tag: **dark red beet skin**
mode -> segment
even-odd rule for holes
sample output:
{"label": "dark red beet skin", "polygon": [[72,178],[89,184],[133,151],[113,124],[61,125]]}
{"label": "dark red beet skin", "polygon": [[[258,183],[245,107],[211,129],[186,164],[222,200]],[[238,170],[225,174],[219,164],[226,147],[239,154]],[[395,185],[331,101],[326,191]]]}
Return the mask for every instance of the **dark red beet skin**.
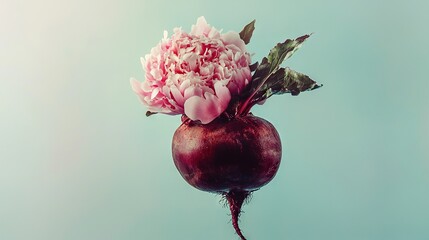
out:
{"label": "dark red beet skin", "polygon": [[263,186],[273,179],[279,167],[281,158],[281,141],[278,133],[272,124],[261,118],[251,115],[237,116],[233,119],[219,118],[208,124],[202,124],[186,120],[182,124],[176,131],[173,137],[172,152],[175,165],[184,179],[191,185],[201,190],[223,194],[228,202],[231,212],[233,226],[241,239],[245,239],[238,226],[238,220],[242,205],[251,192],[256,190]]}
{"label": "dark red beet skin", "polygon": [[182,177],[191,185],[201,190],[211,192],[225,193],[231,190],[237,190],[252,191],[257,189],[268,183],[275,175],[279,167],[281,156],[281,144],[279,135],[273,125],[264,119],[252,115],[248,115],[243,117],[237,117],[230,120],[218,119],[208,124],[199,124],[194,122],[186,121],[176,130],[173,139],[172,149],[174,162]]}

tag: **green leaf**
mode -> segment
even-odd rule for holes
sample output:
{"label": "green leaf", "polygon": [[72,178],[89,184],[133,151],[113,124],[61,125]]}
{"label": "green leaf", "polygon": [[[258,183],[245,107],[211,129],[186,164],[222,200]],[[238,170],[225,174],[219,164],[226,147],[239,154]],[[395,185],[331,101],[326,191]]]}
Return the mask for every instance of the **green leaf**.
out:
{"label": "green leaf", "polygon": [[272,49],[267,57],[268,61],[271,65],[270,70],[271,72],[277,70],[282,62],[290,57],[300,48],[303,43],[310,35],[304,35],[294,40],[288,39],[284,42],[283,43],[279,43]]}
{"label": "green leaf", "polygon": [[259,94],[260,98],[256,101],[261,101],[266,99],[275,94],[282,94],[289,93],[294,96],[298,95],[300,92],[313,90],[323,86],[324,85],[319,85],[307,75],[297,72],[289,68],[280,68],[276,73],[281,71],[281,74],[274,74],[272,78],[268,79],[264,87],[263,91]]}
{"label": "green leaf", "polygon": [[265,99],[276,93],[277,92],[272,92],[275,91],[278,87],[276,86],[282,85],[285,75],[285,69],[283,68],[279,68],[275,73],[271,74],[265,82],[254,95],[251,101],[251,105],[264,100]]}
{"label": "green leaf", "polygon": [[278,43],[275,47],[271,49],[267,57],[264,57],[259,65],[258,64],[252,78],[251,83],[241,96],[241,103],[237,113],[240,114],[247,114],[252,106],[257,103],[266,99],[274,94],[290,93],[293,95],[297,95],[302,91],[315,89],[319,87],[316,83],[307,76],[289,69],[280,68],[282,62],[292,56],[301,46],[310,35],[304,35],[293,40],[289,39],[286,40],[282,43]]}
{"label": "green leaf", "polygon": [[254,25],[256,20],[253,20],[253,21],[246,25],[243,29],[239,34],[241,39],[243,40],[245,44],[247,44],[249,43],[252,36],[253,32],[255,28]]}
{"label": "green leaf", "polygon": [[307,75],[297,72],[289,68],[285,68],[285,75],[281,86],[279,85],[280,88],[276,89],[273,85],[273,90],[277,91],[276,92],[275,94],[279,94],[290,93],[294,96],[298,95],[300,92],[313,90],[322,87],[323,85],[319,85]]}
{"label": "green leaf", "polygon": [[275,73],[271,75],[261,87],[257,93],[255,93],[250,103],[252,105],[265,100],[275,94],[279,95],[282,94],[289,93],[294,96],[298,95],[300,92],[312,90],[316,89],[324,85],[319,85],[307,75],[297,72],[288,68],[279,68]]}
{"label": "green leaf", "polygon": [[254,63],[250,65],[249,65],[251,72],[254,72],[257,68],[259,64],[260,63],[256,62]]}
{"label": "green leaf", "polygon": [[292,56],[294,52],[296,52],[302,44],[310,35],[305,35],[293,40],[288,39],[282,43],[278,43],[275,47],[271,49],[267,57],[264,57],[263,59],[256,69],[254,74],[252,77],[252,81],[250,93],[257,92],[260,87],[269,79],[270,75],[277,71],[281,63],[286,59]]}
{"label": "green leaf", "polygon": [[146,117],[148,117],[152,115],[157,114],[157,112],[155,112],[147,111],[146,113]]}

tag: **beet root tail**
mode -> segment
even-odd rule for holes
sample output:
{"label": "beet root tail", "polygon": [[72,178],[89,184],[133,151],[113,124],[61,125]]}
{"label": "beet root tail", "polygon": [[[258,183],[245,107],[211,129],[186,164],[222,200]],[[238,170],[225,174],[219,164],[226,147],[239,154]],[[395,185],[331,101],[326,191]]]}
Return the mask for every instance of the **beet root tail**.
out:
{"label": "beet root tail", "polygon": [[230,209],[232,220],[232,224],[236,232],[242,240],[246,240],[246,239],[243,235],[240,228],[239,227],[238,223],[241,211],[241,208],[246,199],[250,196],[250,192],[246,191],[236,190],[231,190],[231,191],[225,194],[225,198],[227,199]]}

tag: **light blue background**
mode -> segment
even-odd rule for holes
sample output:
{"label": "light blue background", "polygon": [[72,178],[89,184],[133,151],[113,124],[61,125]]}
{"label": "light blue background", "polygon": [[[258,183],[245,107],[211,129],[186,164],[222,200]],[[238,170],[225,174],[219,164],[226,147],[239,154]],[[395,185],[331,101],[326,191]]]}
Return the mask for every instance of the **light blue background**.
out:
{"label": "light blue background", "polygon": [[315,33],[286,65],[309,75],[324,85],[322,89],[297,96],[274,96],[265,105],[254,108],[253,113],[272,122],[280,133],[284,147],[283,162],[275,179],[255,194],[250,204],[245,206],[240,225],[248,239],[331,240],[429,239],[429,116],[428,97],[429,41],[427,1],[341,1],[337,0],[319,1],[136,1],[2,0],[0,7],[0,240],[55,240],[238,239],[229,221],[228,210],[219,204],[220,197],[193,189],[183,181],[173,164],[170,151],[171,137],[181,118],[159,115],[148,118],[144,116],[145,110],[131,90],[128,79],[133,76],[142,81],[145,75],[138,60],[162,39],[163,30],[181,26],[188,32],[199,16],[204,15],[209,23],[219,29],[238,31],[251,20],[256,19],[256,29],[248,51],[255,53],[253,61],[260,60],[275,43],[309,33]]}

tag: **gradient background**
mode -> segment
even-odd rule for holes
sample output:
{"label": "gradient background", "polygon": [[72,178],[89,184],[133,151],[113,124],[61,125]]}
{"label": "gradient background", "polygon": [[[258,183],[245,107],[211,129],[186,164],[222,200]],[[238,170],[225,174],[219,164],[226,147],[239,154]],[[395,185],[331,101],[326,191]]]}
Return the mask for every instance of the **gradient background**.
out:
{"label": "gradient background", "polygon": [[148,118],[144,116],[145,110],[129,87],[130,76],[143,81],[144,73],[138,60],[162,39],[163,30],[181,26],[188,32],[199,16],[204,15],[209,23],[219,29],[240,31],[250,20],[257,19],[255,33],[248,49],[255,53],[253,61],[260,60],[275,43],[311,32],[315,33],[286,65],[307,74],[325,85],[322,89],[296,97],[274,96],[262,107],[256,107],[253,112],[272,122],[280,132],[284,148],[283,162],[275,179],[255,194],[251,203],[245,207],[241,220],[242,229],[249,239],[328,240],[429,239],[429,113],[428,100],[429,39],[427,1],[342,1],[338,0],[320,1],[145,1],[137,0],[89,1],[43,0],[39,1],[1,0],[0,8],[0,240],[45,240],[238,239],[229,221],[228,210],[219,203],[220,197],[193,189],[184,182],[174,167],[170,151],[171,137],[181,118],[158,115]]}

